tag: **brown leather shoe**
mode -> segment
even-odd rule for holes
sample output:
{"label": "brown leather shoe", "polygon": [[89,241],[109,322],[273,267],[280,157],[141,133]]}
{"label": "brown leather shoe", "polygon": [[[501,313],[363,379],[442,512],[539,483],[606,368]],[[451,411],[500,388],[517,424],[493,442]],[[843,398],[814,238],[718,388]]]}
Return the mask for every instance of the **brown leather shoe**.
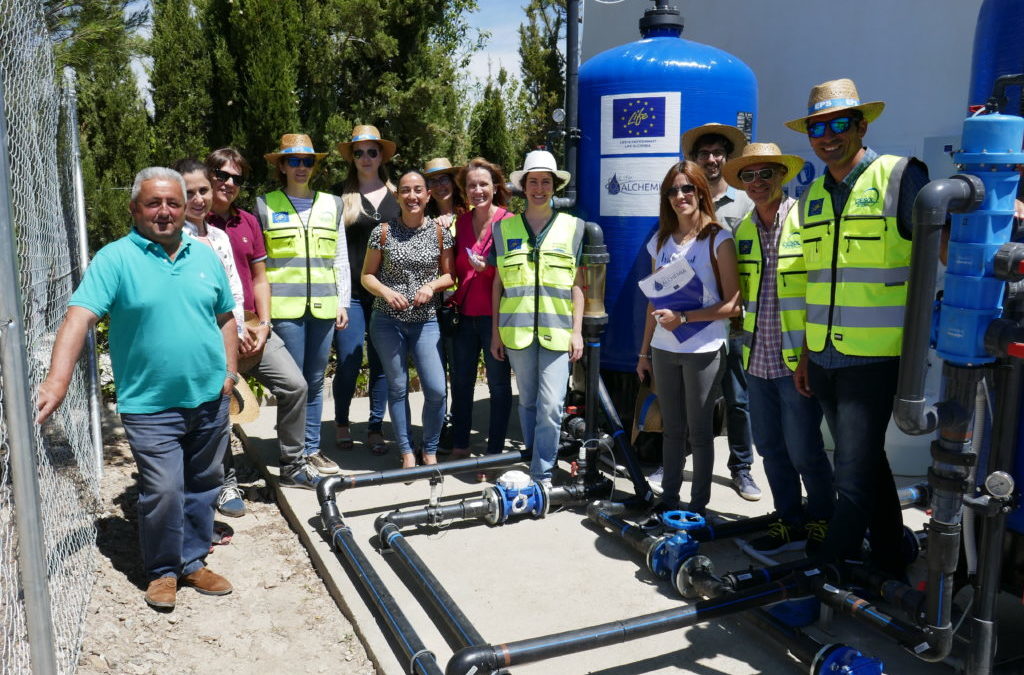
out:
{"label": "brown leather shoe", "polygon": [[209,570],[209,568],[204,566],[198,570],[181,578],[181,584],[184,586],[190,586],[202,594],[211,595],[223,595],[230,594],[233,588],[229,581],[224,577]]}
{"label": "brown leather shoe", "polygon": [[169,576],[159,578],[150,582],[144,597],[147,604],[155,608],[166,609],[172,609],[175,607],[177,584],[177,577]]}

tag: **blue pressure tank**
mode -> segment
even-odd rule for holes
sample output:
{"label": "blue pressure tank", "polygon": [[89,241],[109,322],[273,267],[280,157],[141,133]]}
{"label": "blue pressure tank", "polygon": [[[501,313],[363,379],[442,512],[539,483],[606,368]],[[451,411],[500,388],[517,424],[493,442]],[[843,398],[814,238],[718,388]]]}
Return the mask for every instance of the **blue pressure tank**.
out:
{"label": "blue pressure tank", "polygon": [[[969,104],[976,105],[984,104],[991,94],[996,80],[999,76],[1024,73],[1024,40],[1019,39],[1024,30],[1024,3],[1019,0],[985,0],[980,7],[974,42]],[[1019,494],[1024,485],[1024,399],[1021,403],[1021,421],[1018,432],[1017,449],[1013,474]],[[1012,114],[1024,114],[1024,99],[1018,86],[1007,90],[1008,100],[1006,111]],[[1019,506],[1007,519],[1008,529],[1024,536],[1024,506]],[[1012,208],[1012,198],[1009,207],[1003,208]]]}
{"label": "blue pressure tank", "polygon": [[589,59],[580,67],[578,108],[581,133],[577,171],[579,216],[601,225],[611,257],[607,270],[605,305],[610,318],[602,346],[602,368],[627,372],[635,370],[645,317],[646,301],[636,282],[651,272],[650,259],[643,249],[657,221],[661,183],[669,168],[680,159],[681,133],[706,123],[737,125],[751,139],[755,132],[757,89],[754,72],[738,58],[714,47],[680,38],[684,26],[678,11],[660,2],[640,20],[641,40],[608,50]]}

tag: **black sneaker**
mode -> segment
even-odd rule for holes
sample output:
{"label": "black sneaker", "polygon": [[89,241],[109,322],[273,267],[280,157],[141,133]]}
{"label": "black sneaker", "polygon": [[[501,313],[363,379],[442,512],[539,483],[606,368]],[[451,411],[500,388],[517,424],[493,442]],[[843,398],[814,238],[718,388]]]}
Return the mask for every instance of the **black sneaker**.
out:
{"label": "black sneaker", "polygon": [[820,550],[828,531],[828,521],[824,520],[810,520],[804,526],[806,538],[806,552],[808,556],[814,555]]}
{"label": "black sneaker", "polygon": [[306,462],[304,462],[293,467],[283,467],[278,480],[279,487],[292,487],[315,490],[317,487],[321,478],[318,472]]}
{"label": "black sneaker", "polygon": [[438,454],[446,455],[451,453],[454,447],[453,428],[450,415],[446,415],[444,421],[440,434],[438,444]]}
{"label": "black sneaker", "polygon": [[771,555],[787,551],[798,550],[804,546],[807,533],[803,527],[789,526],[780,520],[772,523],[766,534],[748,543],[754,551],[764,555]]}

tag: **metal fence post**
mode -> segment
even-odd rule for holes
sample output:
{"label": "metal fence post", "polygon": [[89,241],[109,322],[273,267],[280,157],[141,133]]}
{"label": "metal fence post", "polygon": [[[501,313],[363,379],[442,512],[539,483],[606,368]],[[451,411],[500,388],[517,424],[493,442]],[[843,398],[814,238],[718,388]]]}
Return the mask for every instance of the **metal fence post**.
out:
{"label": "metal fence post", "polygon": [[[74,193],[74,215],[78,241],[78,261],[79,275],[76,281],[80,282],[89,263],[89,252],[85,202],[77,117],[77,103],[76,76],[73,68],[65,67],[63,72],[65,92],[67,97],[66,122],[69,128],[70,151],[72,166],[72,186]],[[86,372],[88,379],[91,433],[95,455],[96,484],[97,490],[103,473],[103,443],[100,404],[101,398],[100,393],[96,343],[96,331],[94,327],[89,330],[85,347],[86,362]]]}
{"label": "metal fence post", "polygon": [[0,71],[0,363],[9,443],[11,455],[10,461],[15,507],[20,575],[22,584],[32,669],[35,674],[57,673],[43,531],[33,429],[34,418],[28,373],[17,256],[13,217],[6,114],[3,75]]}

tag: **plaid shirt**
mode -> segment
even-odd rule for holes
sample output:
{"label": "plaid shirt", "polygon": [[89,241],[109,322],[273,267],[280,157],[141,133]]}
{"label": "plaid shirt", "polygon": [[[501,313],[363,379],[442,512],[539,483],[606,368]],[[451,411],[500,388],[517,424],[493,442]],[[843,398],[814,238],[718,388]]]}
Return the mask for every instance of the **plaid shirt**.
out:
{"label": "plaid shirt", "polygon": [[781,326],[777,287],[778,246],[783,222],[797,201],[790,197],[784,195],[772,223],[762,223],[755,208],[751,214],[759,236],[763,263],[757,301],[756,331],[748,365],[748,372],[752,375],[765,379],[773,379],[791,376],[792,373],[783,361],[781,354],[782,345]]}

